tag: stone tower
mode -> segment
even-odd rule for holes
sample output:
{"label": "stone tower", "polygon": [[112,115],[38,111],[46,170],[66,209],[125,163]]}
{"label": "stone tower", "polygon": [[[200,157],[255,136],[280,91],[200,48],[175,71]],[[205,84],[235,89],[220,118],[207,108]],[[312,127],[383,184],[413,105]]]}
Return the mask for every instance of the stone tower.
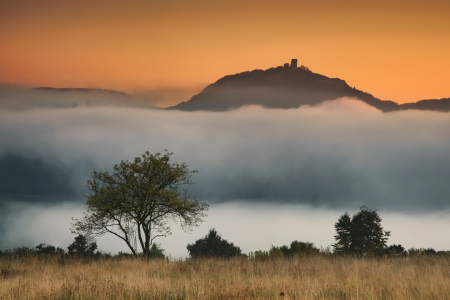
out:
{"label": "stone tower", "polygon": [[291,68],[297,68],[297,59],[292,59],[291,62]]}

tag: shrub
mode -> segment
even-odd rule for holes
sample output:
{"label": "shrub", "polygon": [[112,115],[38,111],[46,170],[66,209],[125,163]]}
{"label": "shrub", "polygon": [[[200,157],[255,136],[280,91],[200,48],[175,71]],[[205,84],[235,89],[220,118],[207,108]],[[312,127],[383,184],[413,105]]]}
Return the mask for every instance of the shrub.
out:
{"label": "shrub", "polygon": [[290,251],[294,256],[294,254],[301,255],[307,255],[318,254],[320,250],[314,246],[314,244],[309,242],[305,242],[293,241],[290,246]]}
{"label": "shrub", "polygon": [[35,252],[40,255],[62,255],[64,254],[64,250],[62,248],[53,246],[54,245],[43,244],[39,244],[39,245],[35,247]]}
{"label": "shrub", "polygon": [[203,238],[198,240],[193,244],[188,244],[187,249],[191,258],[217,257],[218,258],[229,258],[242,255],[240,247],[235,246],[233,243],[230,243],[222,238],[215,229],[210,229],[208,234]]}
{"label": "shrub", "polygon": [[321,251],[319,249],[315,247],[313,243],[307,242],[301,242],[296,240],[291,243],[289,247],[285,245],[284,245],[280,247],[276,247],[272,246],[269,252],[269,256],[272,258],[289,257],[305,255],[310,255],[317,254]]}
{"label": "shrub", "polygon": [[408,254],[411,256],[429,255],[436,255],[437,253],[435,249],[431,248],[411,248],[408,250]]}
{"label": "shrub", "polygon": [[92,240],[88,240],[88,238],[80,234],[76,237],[75,238],[73,243],[68,246],[68,250],[70,255],[82,256],[84,257],[91,256],[91,257],[95,255],[95,250],[97,250],[97,246],[96,242]]}
{"label": "shrub", "polygon": [[269,252],[265,251],[257,251],[253,252],[250,252],[249,255],[249,259],[254,260],[262,261],[265,260],[269,259]]}
{"label": "shrub", "polygon": [[386,251],[389,256],[395,256],[404,255],[406,254],[406,250],[405,249],[402,245],[398,244],[399,245],[394,244],[388,247],[387,247]]}
{"label": "shrub", "polygon": [[269,256],[271,259],[275,259],[284,258],[285,256],[284,252],[279,248],[278,247],[274,247],[272,246],[269,252]]}
{"label": "shrub", "polygon": [[161,248],[159,244],[153,243],[150,249],[149,256],[150,259],[164,259],[165,257],[164,253],[163,255],[164,250]]}

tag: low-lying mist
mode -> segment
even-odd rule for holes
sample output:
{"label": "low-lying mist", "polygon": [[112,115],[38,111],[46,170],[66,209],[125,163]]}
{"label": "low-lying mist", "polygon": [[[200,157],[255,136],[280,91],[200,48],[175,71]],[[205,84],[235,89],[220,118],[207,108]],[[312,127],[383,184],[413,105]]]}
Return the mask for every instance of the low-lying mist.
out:
{"label": "low-lying mist", "polygon": [[[165,149],[174,153],[173,158],[200,172],[193,177],[196,183],[187,190],[198,199],[211,204],[211,212],[205,223],[191,235],[183,235],[174,228],[174,236],[159,241],[175,256],[184,256],[186,243],[206,234],[208,227],[215,227],[227,239],[243,247],[243,251],[252,251],[283,243],[288,244],[294,239],[310,241],[325,247],[333,242],[334,222],[345,210],[354,212],[363,204],[390,215],[391,225],[402,228],[411,235],[405,239],[407,246],[421,246],[412,242],[413,226],[406,230],[401,223],[413,224],[413,220],[435,222],[431,216],[450,208],[450,119],[448,113],[417,111],[383,113],[353,98],[325,102],[321,106],[286,110],[271,110],[253,106],[226,112],[187,112],[117,107],[38,108],[31,110],[0,110],[0,194],[2,209],[0,225],[0,248],[19,246],[26,243],[50,242],[58,244],[49,238],[63,235],[53,233],[64,228],[66,235],[63,244],[74,240],[70,233],[70,213],[79,214],[83,208],[86,181],[93,170],[111,170],[114,163],[141,155],[144,151],[161,152]],[[34,210],[35,225],[17,221]],[[386,225],[386,229],[393,231],[392,241],[398,234]],[[429,240],[429,235],[423,233],[422,238]],[[56,223],[46,227],[43,222]],[[312,210],[317,218],[309,217]],[[446,246],[436,242],[434,247]],[[56,212],[64,208],[64,215]]]}

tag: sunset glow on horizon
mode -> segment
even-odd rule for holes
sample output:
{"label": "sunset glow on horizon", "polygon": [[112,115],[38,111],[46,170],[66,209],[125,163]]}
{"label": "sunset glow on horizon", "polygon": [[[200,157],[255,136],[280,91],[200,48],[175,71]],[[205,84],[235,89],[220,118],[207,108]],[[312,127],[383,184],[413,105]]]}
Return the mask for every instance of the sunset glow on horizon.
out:
{"label": "sunset glow on horizon", "polygon": [[[443,1],[321,1],[221,1],[169,1],[97,1],[93,3],[86,1],[1,1],[0,9],[0,84],[33,86],[102,88],[137,93],[159,89],[187,90],[183,95],[186,99],[223,76],[256,69],[265,69],[281,65],[295,58],[314,72],[346,80],[348,84],[382,99],[403,103],[426,99],[450,97],[448,78],[450,45],[448,16],[450,3]],[[167,105],[175,104],[169,98]]]}

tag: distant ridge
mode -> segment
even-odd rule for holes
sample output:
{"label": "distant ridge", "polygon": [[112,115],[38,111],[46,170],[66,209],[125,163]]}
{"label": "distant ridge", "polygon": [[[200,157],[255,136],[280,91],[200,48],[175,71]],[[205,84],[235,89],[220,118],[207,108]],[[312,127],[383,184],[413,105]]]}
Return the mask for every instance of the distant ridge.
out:
{"label": "distant ridge", "polygon": [[354,97],[382,111],[387,112],[410,109],[444,111],[450,111],[450,99],[423,100],[416,103],[398,104],[389,100],[381,100],[367,93],[349,86],[345,81],[338,78],[330,78],[320,74],[314,73],[304,66],[297,67],[296,60],[293,59],[291,65],[287,64],[265,70],[258,70],[248,71],[226,76],[207,86],[204,90],[187,101],[166,109],[174,110],[193,111],[199,110],[214,111],[224,111],[248,105],[261,105],[267,108],[279,108],[284,109],[297,108],[303,105],[317,105],[327,100],[332,100],[344,97]]}
{"label": "distant ridge", "polygon": [[46,107],[61,108],[85,106],[89,107],[108,106],[126,107],[147,108],[157,109],[144,99],[141,99],[126,93],[119,91],[103,89],[85,88],[63,88],[43,87],[29,88],[29,90],[21,96],[21,104],[26,107],[34,106],[39,107]]}
{"label": "distant ridge", "polygon": [[37,87],[35,88],[30,89],[33,90],[51,92],[75,92],[90,93],[95,92],[93,93],[98,93],[113,94],[122,96],[127,97],[132,97],[132,96],[126,93],[120,91],[104,89],[88,88],[64,88],[44,87]]}
{"label": "distant ridge", "polygon": [[446,112],[450,111],[450,98],[444,98],[442,99],[433,99],[421,100],[415,103],[406,103],[399,105],[399,109],[402,110],[412,109],[421,110],[430,110],[437,111]]}

